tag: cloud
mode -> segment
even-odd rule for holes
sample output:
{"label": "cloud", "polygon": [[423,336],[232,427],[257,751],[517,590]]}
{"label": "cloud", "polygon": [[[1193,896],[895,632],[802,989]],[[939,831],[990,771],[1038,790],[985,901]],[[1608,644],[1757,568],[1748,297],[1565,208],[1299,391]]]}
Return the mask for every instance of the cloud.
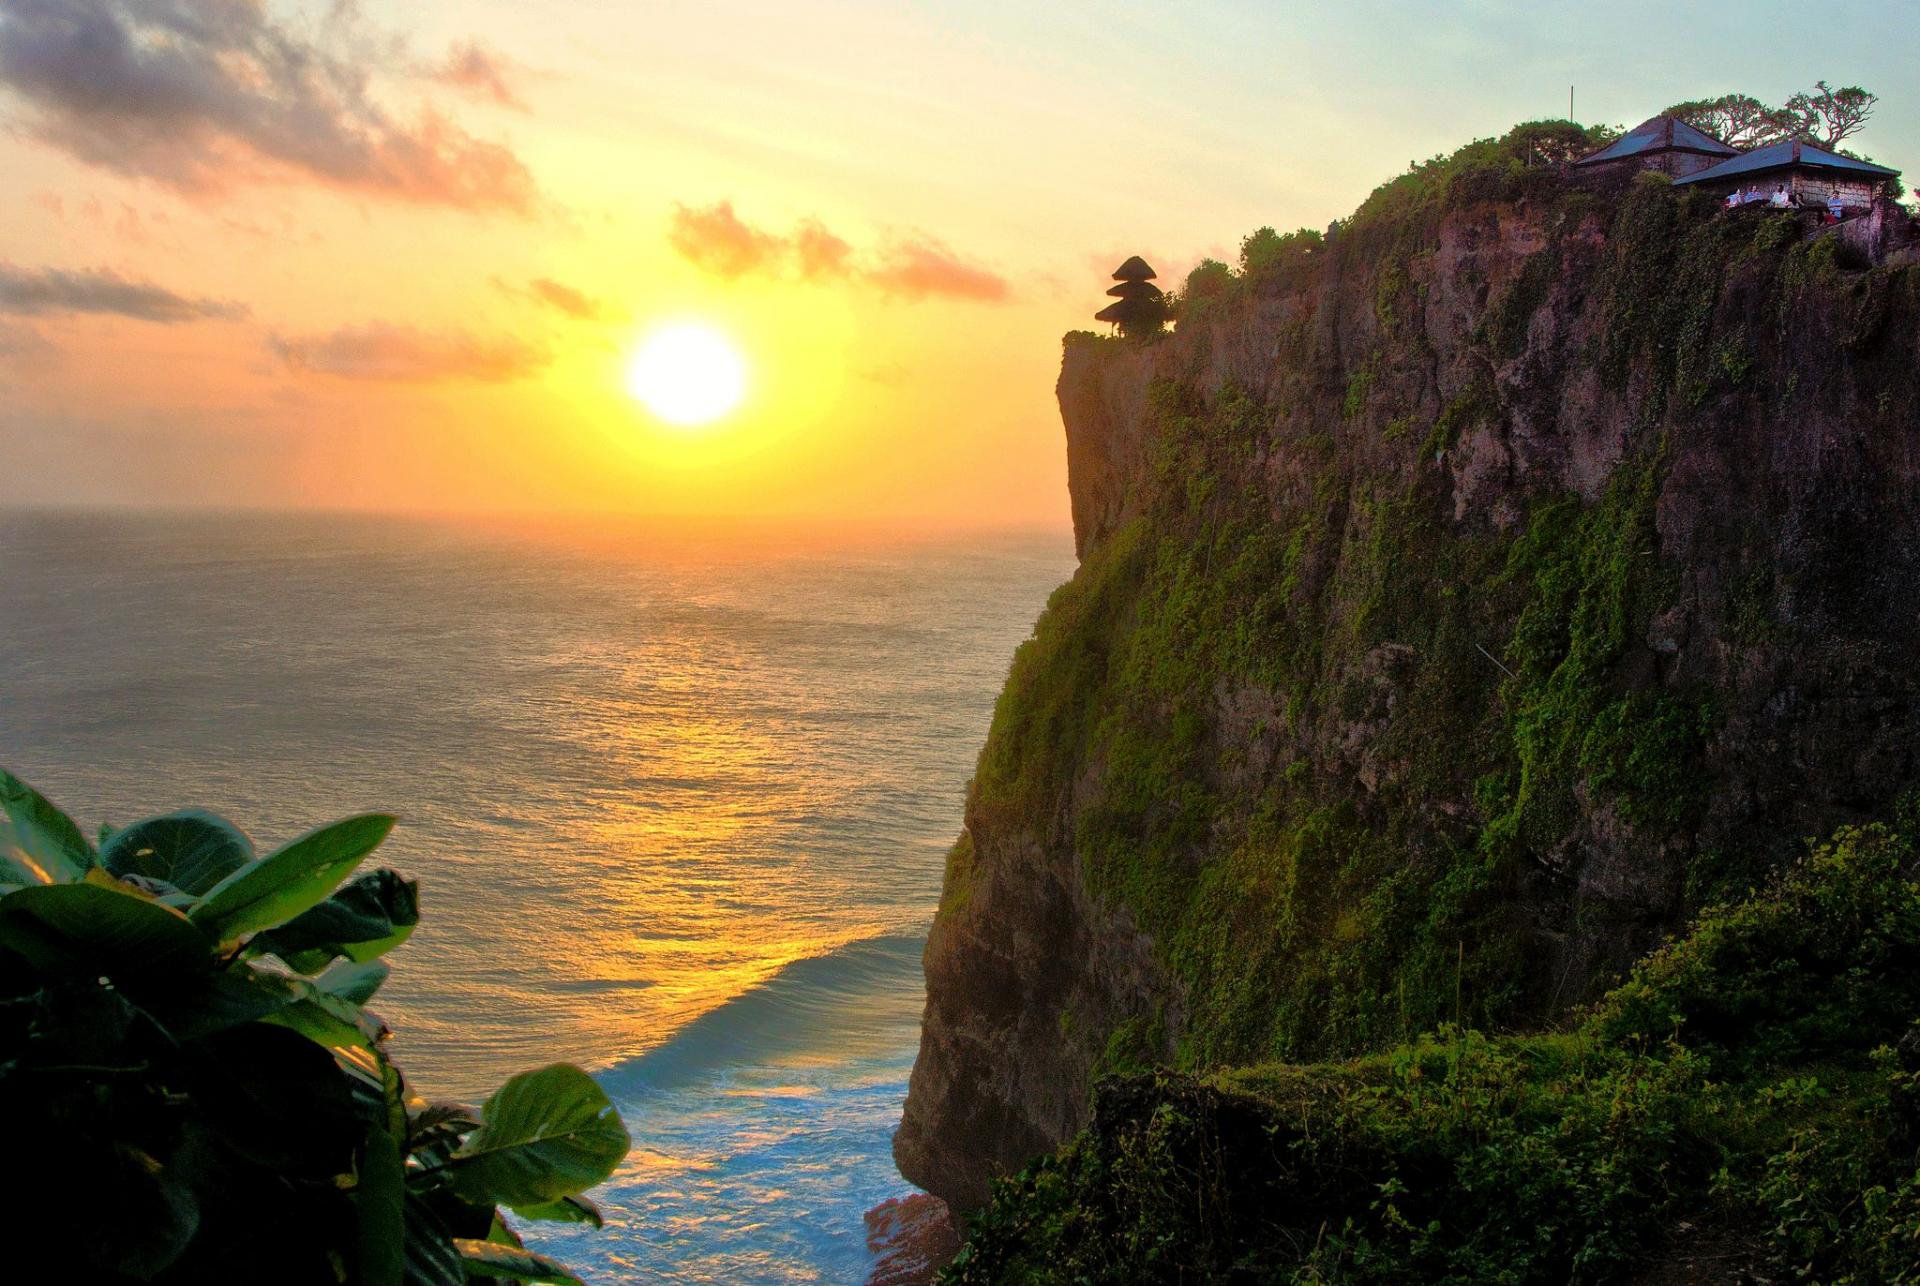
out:
{"label": "cloud", "polygon": [[704,271],[731,280],[755,272],[778,270],[792,248],[785,240],[751,227],[737,216],[730,201],[722,201],[700,210],[677,204],[669,225],[668,242],[681,256]]}
{"label": "cloud", "polygon": [[915,238],[898,242],[887,250],[885,263],[868,274],[869,279],[887,293],[916,300],[934,296],[996,302],[1005,300],[1009,292],[1005,279],[987,270],[967,264],[939,243],[926,239]]}
{"label": "cloud", "polygon": [[443,115],[425,108],[411,121],[396,118],[371,97],[368,66],[380,62],[356,28],[352,6],[337,6],[311,39],[276,20],[258,0],[7,0],[0,17],[0,85],[19,101],[27,134],[86,163],[195,194],[219,193],[244,182],[297,178],[386,198],[478,210],[531,213],[537,193],[530,172],[507,146],[473,137]]}
{"label": "cloud", "polygon": [[530,300],[552,308],[575,320],[592,321],[610,317],[614,312],[604,302],[565,284],[546,278],[531,279],[523,288],[496,277],[494,283],[502,292],[514,297]]}
{"label": "cloud", "polygon": [[55,351],[55,346],[46,337],[33,327],[17,322],[0,321],[0,362],[21,361],[49,356]]}
{"label": "cloud", "polygon": [[460,381],[499,383],[522,379],[543,367],[550,358],[544,350],[512,337],[487,338],[461,333],[420,331],[410,327],[376,323],[314,336],[294,337],[272,336],[269,344],[287,366],[293,370],[348,379],[399,382],[437,382]]}
{"label": "cloud", "polygon": [[817,221],[809,220],[801,224],[790,243],[801,275],[809,280],[844,275],[848,270],[852,247]]}
{"label": "cloud", "polygon": [[186,296],[150,283],[132,280],[106,270],[24,269],[0,260],[0,313],[29,316],[75,313],[116,315],[158,323],[176,323],[207,319],[232,320],[246,316],[246,307],[231,301]]}
{"label": "cloud", "polygon": [[667,241],[685,260],[711,275],[731,280],[748,276],[793,277],[809,281],[844,280],[869,284],[887,296],[915,301],[936,297],[1000,303],[1011,296],[1009,284],[998,273],[968,262],[935,239],[919,234],[892,237],[866,256],[817,220],[805,220],[789,235],[773,233],[745,222],[725,199],[705,208],[676,204],[669,222]]}
{"label": "cloud", "polygon": [[427,69],[426,75],[432,80],[501,106],[524,112],[528,109],[511,82],[518,77],[519,69],[510,59],[470,39],[454,46],[443,61]]}

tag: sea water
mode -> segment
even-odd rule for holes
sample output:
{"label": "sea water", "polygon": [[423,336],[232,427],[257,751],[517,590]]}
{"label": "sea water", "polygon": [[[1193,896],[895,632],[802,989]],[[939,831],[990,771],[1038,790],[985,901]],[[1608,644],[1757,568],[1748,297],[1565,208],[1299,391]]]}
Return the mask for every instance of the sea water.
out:
{"label": "sea water", "polygon": [[1073,561],[1065,532],[856,533],[787,528],[117,512],[0,514],[0,760],[92,828],[182,806],[208,807],[240,822],[263,849],[354,810],[392,810],[403,821],[377,859],[421,880],[423,920],[373,1007],[397,1029],[393,1054],[427,1096],[476,1101],[512,1072],[562,1058],[588,1067],[620,1107],[636,1146],[599,1198],[609,1217],[604,1232],[542,1226],[533,1238],[597,1280],[859,1282],[869,1263],[862,1213],[909,1190],[889,1158],[924,999],[918,960],[975,756],[1011,653]]}

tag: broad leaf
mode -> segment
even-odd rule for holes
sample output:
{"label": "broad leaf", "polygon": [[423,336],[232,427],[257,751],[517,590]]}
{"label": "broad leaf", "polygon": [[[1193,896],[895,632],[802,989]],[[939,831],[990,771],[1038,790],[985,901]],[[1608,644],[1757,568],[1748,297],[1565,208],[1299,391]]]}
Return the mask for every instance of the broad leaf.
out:
{"label": "broad leaf", "polygon": [[383,1022],[351,1002],[324,992],[305,979],[292,978],[300,997],[262,1020],[297,1031],[339,1055],[354,1048],[370,1050],[389,1033]]}
{"label": "broad leaf", "polygon": [[477,1205],[540,1206],[586,1189],[608,1178],[629,1149],[629,1139],[618,1113],[597,1084],[582,1070],[569,1064],[556,1064],[511,1078],[492,1095],[481,1110],[482,1123],[452,1156],[445,1170],[456,1194]]}
{"label": "broad leaf", "polygon": [[444,1166],[466,1135],[478,1128],[480,1123],[477,1111],[465,1105],[443,1103],[431,1105],[410,1114],[406,1148],[424,1166],[432,1171]]}
{"label": "broad leaf", "polygon": [[0,768],[0,882],[28,885],[61,883],[77,880],[95,863],[93,849],[74,822],[21,779]]}
{"label": "broad leaf", "polygon": [[404,1162],[394,1138],[378,1122],[369,1126],[357,1159],[356,1178],[352,1194],[357,1226],[358,1273],[355,1280],[362,1286],[401,1286],[406,1265],[405,1201]]}
{"label": "broad leaf", "polygon": [[514,1207],[514,1213],[523,1218],[537,1221],[567,1223],[585,1223],[597,1228],[604,1227],[604,1216],[596,1203],[584,1196],[570,1195],[557,1201],[537,1206]]}
{"label": "broad leaf", "polygon": [[387,814],[370,814],[350,818],[311,832],[266,857],[230,874],[208,891],[190,915],[194,921],[223,942],[282,922],[318,904],[384,840],[397,819]]}
{"label": "broad leaf", "polygon": [[467,1280],[461,1257],[444,1222],[426,1201],[409,1192],[405,1199],[404,1283],[408,1286],[464,1286]]}
{"label": "broad leaf", "polygon": [[323,992],[361,1006],[372,998],[389,974],[389,967],[383,962],[375,960],[364,963],[338,962],[314,979],[314,984]]}
{"label": "broad leaf", "polygon": [[151,984],[209,966],[215,944],[179,912],[133,892],[84,882],[29,886],[0,897],[0,943],[44,970],[109,976],[122,983]]}
{"label": "broad leaf", "polygon": [[104,839],[99,861],[109,872],[122,877],[133,875],[162,880],[189,894],[202,895],[255,858],[253,847],[246,835],[225,819],[201,810],[185,810],[140,821]]}
{"label": "broad leaf", "polygon": [[580,1280],[554,1259],[520,1248],[501,1244],[493,1241],[461,1238],[453,1241],[469,1274],[521,1281],[581,1285]]}
{"label": "broad leaf", "polygon": [[171,986],[145,1000],[148,1011],[177,1041],[189,1041],[264,1018],[302,999],[302,994],[286,976],[241,965],[211,973],[188,984]]}
{"label": "broad leaf", "polygon": [[274,953],[300,972],[317,971],[338,955],[356,961],[372,960],[408,939],[418,921],[418,884],[384,867],[356,878],[330,897],[283,925],[263,931],[249,942],[249,951]]}
{"label": "broad leaf", "polygon": [[127,1143],[114,1144],[108,1163],[95,1169],[88,1185],[89,1204],[101,1213],[83,1244],[66,1248],[78,1262],[69,1280],[80,1280],[89,1275],[79,1268],[88,1262],[142,1279],[152,1278],[173,1263],[187,1248],[200,1224],[200,1211],[190,1186],[149,1154]]}
{"label": "broad leaf", "polygon": [[202,1039],[189,1048],[189,1075],[181,1087],[193,1097],[197,1120],[213,1129],[224,1155],[233,1154],[293,1182],[317,1182],[332,1186],[337,1176],[352,1170],[363,1128],[349,1082],[328,1052],[290,1030],[256,1021]]}

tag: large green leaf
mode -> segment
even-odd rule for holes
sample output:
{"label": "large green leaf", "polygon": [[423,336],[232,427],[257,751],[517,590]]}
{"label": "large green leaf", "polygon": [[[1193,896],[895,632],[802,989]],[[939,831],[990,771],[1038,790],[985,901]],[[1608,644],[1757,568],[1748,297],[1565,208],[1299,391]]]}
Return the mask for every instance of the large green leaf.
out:
{"label": "large green leaf", "polygon": [[293,1032],[263,1021],[236,1026],[190,1045],[179,1088],[192,1097],[195,1120],[217,1136],[222,1157],[243,1159],[289,1181],[333,1185],[337,1177],[352,1170],[358,1153],[356,1144],[364,1128],[350,1084],[329,1052]]}
{"label": "large green leaf", "polygon": [[584,1196],[571,1195],[552,1202],[537,1206],[514,1207],[513,1212],[520,1217],[537,1221],[567,1223],[585,1223],[597,1228],[604,1227],[604,1216],[597,1204]]}
{"label": "large green leaf", "polygon": [[355,1280],[362,1286],[401,1286],[406,1260],[404,1163],[396,1141],[380,1123],[370,1124],[358,1156],[352,1199],[357,1225],[358,1274]]}
{"label": "large green leaf", "polygon": [[145,1280],[155,1276],[172,1264],[186,1249],[199,1227],[201,1214],[191,1186],[149,1154],[127,1143],[114,1144],[107,1164],[90,1167],[86,1204],[99,1212],[82,1243],[64,1248],[75,1260],[67,1280],[84,1280],[93,1276],[84,1266],[90,1263],[113,1271],[111,1280],[127,1280],[121,1274]]}
{"label": "large green leaf", "polygon": [[303,973],[316,971],[339,955],[357,962],[372,960],[408,939],[419,919],[418,884],[384,868],[360,875],[324,901],[282,925],[257,934],[249,943],[249,952],[272,952]]}
{"label": "large green leaf", "polygon": [[468,1274],[521,1281],[581,1285],[580,1279],[571,1273],[560,1263],[548,1257],[520,1248],[489,1240],[455,1238],[453,1244],[460,1254]]}
{"label": "large green leaf", "polygon": [[303,993],[285,975],[241,965],[213,972],[185,984],[171,985],[142,999],[145,1008],[177,1041],[189,1041],[264,1018],[302,999]]}
{"label": "large green leaf", "polygon": [[384,962],[375,960],[362,963],[340,961],[313,980],[315,984],[322,992],[362,1006],[371,998],[389,975],[390,969]]}
{"label": "large green leaf", "polygon": [[467,1281],[460,1254],[444,1221],[426,1201],[409,1191],[405,1199],[404,1283],[408,1286],[464,1286]]}
{"label": "large green leaf", "polygon": [[311,832],[264,858],[230,874],[209,890],[190,914],[195,922],[222,941],[281,923],[318,904],[384,840],[397,819],[388,814],[369,814],[349,818]]}
{"label": "large green leaf", "polygon": [[0,883],[27,885],[61,883],[79,880],[96,861],[92,847],[72,820],[21,779],[0,767]]}
{"label": "large green leaf", "polygon": [[185,810],[137,822],[103,840],[99,863],[116,876],[137,875],[162,880],[189,894],[202,895],[255,858],[253,847],[247,836],[227,820],[202,810]]}
{"label": "large green leaf", "polygon": [[481,1111],[482,1123],[452,1156],[445,1170],[456,1194],[478,1205],[540,1206],[584,1190],[608,1178],[629,1149],[629,1139],[618,1113],[597,1084],[583,1070],[569,1064],[555,1064],[511,1078],[491,1096]]}
{"label": "large green leaf", "polygon": [[372,1050],[388,1033],[383,1022],[354,1003],[321,990],[310,981],[302,978],[290,978],[290,982],[298,993],[298,999],[261,1020],[300,1032],[311,1040],[339,1054],[352,1049]]}
{"label": "large green leaf", "polygon": [[148,986],[208,967],[216,944],[179,912],[136,893],[89,882],[38,885],[22,888],[0,897],[0,943],[41,969],[79,974],[84,977],[109,976],[117,982]]}

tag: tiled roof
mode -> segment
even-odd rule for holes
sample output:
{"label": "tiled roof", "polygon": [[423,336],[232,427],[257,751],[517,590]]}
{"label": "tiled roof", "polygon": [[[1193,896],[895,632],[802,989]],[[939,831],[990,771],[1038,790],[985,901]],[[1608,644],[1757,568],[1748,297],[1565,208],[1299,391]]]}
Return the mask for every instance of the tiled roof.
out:
{"label": "tiled roof", "polygon": [[1899,175],[1897,170],[1833,153],[1810,144],[1789,141],[1754,150],[1676,180],[1676,185],[1705,182],[1796,166],[1827,169],[1852,173],[1865,177],[1889,178]]}
{"label": "tiled roof", "polygon": [[1736,150],[1690,125],[1671,116],[1658,116],[1643,123],[1609,146],[1578,161],[1577,165],[1588,165],[1670,150],[1685,150],[1727,157],[1738,156]]}

